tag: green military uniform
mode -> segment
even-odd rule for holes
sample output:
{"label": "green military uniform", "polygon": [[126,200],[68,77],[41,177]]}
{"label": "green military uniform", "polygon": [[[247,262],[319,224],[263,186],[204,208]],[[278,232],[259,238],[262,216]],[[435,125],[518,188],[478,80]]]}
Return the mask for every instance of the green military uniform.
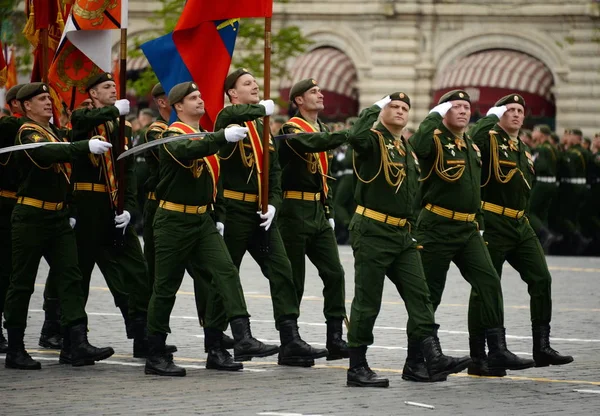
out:
{"label": "green military uniform", "polygon": [[[133,339],[134,335],[128,319],[137,320],[140,328],[145,327],[145,317],[150,294],[148,272],[138,237],[132,227],[128,226],[125,230],[116,229],[114,221],[116,196],[115,191],[118,187],[117,166],[114,150],[119,149],[118,124],[119,110],[113,106],[100,108],[75,110],[72,115],[73,135],[74,141],[83,140],[98,134],[114,146],[108,154],[78,159],[75,163],[73,172],[74,196],[77,223],[75,229],[77,239],[79,266],[83,275],[84,295],[88,298],[91,274],[95,264],[98,265],[114,298],[116,306],[120,308],[126,321],[128,337]],[[121,163],[125,163],[125,186],[124,211],[134,212],[137,204],[134,165],[132,158],[128,158]],[[101,74],[98,78],[92,81],[89,87],[112,79],[109,74]],[[126,127],[126,146],[131,136],[131,127],[128,123]],[[115,247],[114,238],[121,238],[117,233],[123,236],[121,247]]]}
{"label": "green military uniform", "polygon": [[380,110],[378,106],[373,106],[363,112],[349,137],[355,156],[357,182],[354,197],[358,206],[350,224],[355,262],[355,295],[352,304],[350,324],[348,335],[349,346],[356,347],[373,344],[373,328],[380,309],[385,275],[391,279],[405,303],[410,318],[407,333],[409,339],[420,341],[431,334],[434,329],[434,314],[416,242],[411,233],[411,224],[407,219],[412,217],[412,200],[417,189],[419,170],[417,158],[410,145],[405,145],[401,138],[395,137],[380,122],[373,130],[369,131]]}
{"label": "green military uniform", "polygon": [[443,124],[441,116],[435,112],[427,116],[409,142],[413,147],[421,165],[421,205],[422,209],[417,222],[416,239],[423,247],[421,256],[434,308],[437,309],[441,301],[450,262],[454,262],[459,268],[464,278],[471,284],[473,292],[482,298],[481,307],[474,308],[470,301],[468,325],[470,334],[482,333],[486,328],[502,327],[504,319],[502,293],[499,279],[479,231],[475,217],[480,208],[480,195],[481,155],[475,144],[466,134],[457,139]]}
{"label": "green military uniform", "polygon": [[[527,284],[530,297],[530,311],[534,344],[533,355],[537,366],[564,364],[573,361],[573,357],[563,357],[549,347],[550,324],[552,312],[551,287],[551,277],[545,258],[543,249],[525,213],[529,204],[531,185],[535,175],[533,158],[527,145],[517,137],[512,138],[498,123],[500,118],[496,115],[491,114],[479,120],[469,133],[482,152],[483,171],[482,182],[482,205],[485,221],[485,230],[483,236],[488,245],[488,249],[498,275],[501,276],[504,262],[508,261],[519,273],[523,281]],[[494,107],[517,103],[525,109],[525,102],[519,94],[511,94],[499,100]],[[482,298],[473,293],[471,304],[480,302]]]}
{"label": "green military uniform", "polygon": [[582,211],[581,226],[585,236],[595,239],[595,245],[592,251],[592,255],[599,255],[600,243],[600,152],[592,155],[588,168],[587,173],[588,190]]}
{"label": "green military uniform", "polygon": [[[305,283],[305,256],[315,265],[324,284],[323,294],[325,299],[323,312],[326,319],[343,319],[346,315],[344,273],[340,260],[334,233],[328,221],[331,215],[328,205],[331,201],[331,192],[324,193],[329,189],[329,185],[324,189],[324,181],[329,172],[321,172],[323,164],[318,159],[323,156],[329,160],[329,155],[325,153],[321,155],[317,153],[333,149],[346,141],[346,133],[315,133],[285,140],[279,147],[279,156],[282,169],[282,180],[283,202],[278,218],[278,224],[287,254],[291,264],[298,300],[302,299]],[[306,130],[292,120],[282,125],[282,134],[298,133]],[[325,132],[326,128],[319,120],[314,129]],[[295,117],[303,119],[299,112]]]}
{"label": "green military uniform", "polygon": [[539,230],[548,226],[548,216],[550,207],[557,194],[558,186],[557,176],[558,174],[558,164],[560,160],[560,153],[550,142],[544,142],[536,147],[533,153],[534,163],[535,179],[532,187],[529,210],[529,219],[532,227],[539,235]]}
{"label": "green military uniform", "polygon": [[[216,206],[216,219],[225,225],[224,236],[225,242],[235,265],[239,270],[244,254],[248,251],[261,267],[263,273],[269,279],[275,320],[277,321],[283,317],[299,317],[299,303],[293,280],[291,267],[277,226],[273,224],[268,232],[270,253],[266,256],[261,254],[259,245],[264,231],[259,227],[260,219],[257,212],[260,208],[258,199],[260,190],[255,158],[248,136],[242,142],[225,144],[219,152],[222,170],[220,179],[222,186],[223,203]],[[261,118],[266,114],[263,105],[253,105],[232,105],[224,108],[219,114],[215,123],[215,130],[224,128],[231,124],[242,125],[246,122],[253,125],[262,138],[263,124]],[[271,141],[269,148],[265,150],[270,152],[269,181],[269,196],[268,203],[279,210],[282,201],[281,180],[281,170],[275,146]]]}

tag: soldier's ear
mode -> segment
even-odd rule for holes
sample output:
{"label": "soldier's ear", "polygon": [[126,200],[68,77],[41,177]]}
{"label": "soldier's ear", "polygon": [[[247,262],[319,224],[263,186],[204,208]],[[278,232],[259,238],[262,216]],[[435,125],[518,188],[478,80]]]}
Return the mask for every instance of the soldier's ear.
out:
{"label": "soldier's ear", "polygon": [[237,98],[238,96],[238,95],[236,90],[232,88],[227,91],[227,95],[231,98]]}

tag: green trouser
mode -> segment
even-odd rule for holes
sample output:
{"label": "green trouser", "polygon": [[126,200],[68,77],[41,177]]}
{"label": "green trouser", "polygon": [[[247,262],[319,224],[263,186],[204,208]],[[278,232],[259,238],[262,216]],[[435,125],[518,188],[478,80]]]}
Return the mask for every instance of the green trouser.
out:
{"label": "green trouser", "polygon": [[[147,194],[144,189],[144,186],[149,176],[149,169],[147,163],[143,157],[137,157],[135,164],[135,172],[137,188],[137,206],[143,211],[144,211],[145,203],[147,199]],[[131,220],[136,224],[140,223],[140,219],[141,220],[145,221],[145,212],[135,212],[134,214],[132,211],[131,215],[135,218]]]}
{"label": "green trouser", "polygon": [[84,295],[87,303],[92,272],[95,264],[97,264],[113,296],[116,306],[121,308],[128,307],[130,317],[146,313],[151,292],[146,264],[139,240],[131,225],[126,228],[122,247],[114,247],[113,240],[116,232],[123,232],[115,228],[114,215],[111,211],[106,193],[90,192],[85,192],[85,197],[77,198],[77,221],[75,232],[77,238],[79,266],[82,272]]}
{"label": "green trouser", "polygon": [[60,316],[59,289],[60,276],[51,268],[47,277],[43,295],[44,300],[43,303],[43,310],[45,311],[47,319],[56,319]]}
{"label": "green trouser", "polygon": [[303,296],[305,284],[305,256],[316,266],[324,285],[323,291],[324,303],[323,312],[326,320],[333,318],[342,318],[346,317],[345,304],[345,285],[344,272],[340,259],[334,232],[325,216],[323,205],[318,201],[309,201],[289,199],[284,199],[278,218],[278,224],[287,255],[291,264],[293,277],[298,301],[301,302]]}
{"label": "green trouser", "polygon": [[[465,280],[471,285],[472,291],[468,314],[468,326],[470,334],[480,334],[486,329],[504,327],[504,321],[503,298],[501,284],[484,241],[479,232],[477,222],[464,222],[450,219],[434,214],[423,208],[417,222],[417,230],[414,236],[422,247],[421,256],[434,310],[439,306],[445,286],[447,274],[451,261],[456,264]],[[479,301],[474,301],[474,296],[480,297]]]}
{"label": "green trouser", "polygon": [[354,212],[356,205],[354,201],[354,182],[353,175],[342,175],[337,179],[336,190],[333,194],[333,201],[336,226],[348,228]]}
{"label": "green trouser", "polygon": [[562,182],[559,187],[556,200],[555,214],[553,221],[558,231],[564,234],[571,234],[577,231],[578,227],[578,216],[580,212],[580,208],[583,203],[587,189],[585,185],[566,183]]}
{"label": "green trouser", "polygon": [[531,193],[529,211],[529,219],[532,227],[537,233],[543,227],[548,226],[548,217],[550,208],[558,190],[557,183],[535,182],[532,188]]}
{"label": "green trouser", "polygon": [[259,226],[261,220],[257,212],[256,203],[246,202],[228,199],[227,206],[224,239],[234,264],[239,270],[244,254],[248,251],[260,267],[263,274],[269,281],[274,316],[276,323],[283,317],[295,318],[299,317],[299,304],[292,275],[291,265],[286,253],[275,219],[268,231],[269,239],[269,253],[265,256],[260,250],[260,242],[264,235],[263,228]]}
{"label": "green trouser", "polygon": [[4,310],[4,305],[7,291],[9,286],[12,270],[12,249],[11,216],[16,200],[0,197],[0,274],[0,317]]}
{"label": "green trouser", "polygon": [[[153,334],[170,332],[169,321],[177,293],[181,285],[187,264],[192,273],[194,279],[202,278],[209,282],[214,282],[222,299],[227,319],[248,315],[238,272],[227,251],[224,241],[216,229],[215,224],[209,214],[188,214],[158,209],[154,222],[154,228],[156,263],[156,271],[154,287],[148,310],[148,331]],[[211,316],[213,304],[209,300],[206,314]],[[222,324],[214,324],[224,329]]]}
{"label": "green trouser", "polygon": [[550,324],[552,311],[551,288],[551,277],[540,242],[525,216],[518,220],[485,211],[485,226],[484,239],[487,243],[488,250],[497,273],[501,278],[503,265],[506,260],[520,275],[522,280],[527,284],[530,297],[530,309],[532,325],[538,326]]}
{"label": "green trouser", "polygon": [[584,204],[581,211],[581,216],[580,220],[582,232],[585,236],[600,239],[600,183],[597,182],[590,185],[590,188],[586,196]]}
{"label": "green trouser", "polygon": [[408,339],[419,341],[432,334],[435,326],[434,311],[416,244],[407,227],[398,227],[383,223],[355,214],[350,225],[355,263],[355,289],[351,309],[350,323],[348,333],[348,346],[353,347],[373,344],[373,330],[381,305],[385,276],[387,275],[394,284],[403,300],[409,317],[407,328]]}
{"label": "green trouser", "polygon": [[30,298],[33,293],[40,260],[43,256],[58,278],[57,284],[61,310],[61,323],[63,327],[69,327],[76,324],[88,322],[84,307],[84,299],[81,282],[81,274],[77,265],[77,248],[73,231],[69,225],[67,211],[48,211],[18,204],[13,210],[12,219],[12,245],[13,249],[12,260],[13,269],[5,304],[5,328],[26,328]]}
{"label": "green trouser", "polygon": [[[148,288],[152,289],[154,285],[155,275],[155,257],[154,234],[153,224],[155,215],[158,208],[158,201],[147,199],[144,208],[144,218],[143,237],[144,245],[143,250],[148,268],[149,284]],[[207,302],[207,298],[210,288],[203,279],[193,279],[194,283],[195,299],[200,325],[204,325]],[[190,267],[186,270],[191,275]]]}

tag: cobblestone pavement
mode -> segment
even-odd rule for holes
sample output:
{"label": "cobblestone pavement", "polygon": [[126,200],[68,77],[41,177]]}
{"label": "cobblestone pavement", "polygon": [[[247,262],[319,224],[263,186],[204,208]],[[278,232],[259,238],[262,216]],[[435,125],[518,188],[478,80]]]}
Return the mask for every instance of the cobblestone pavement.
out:
{"label": "cobblestone pavement", "polygon": [[[0,355],[0,415],[95,414],[127,415],[132,414],[281,415],[399,415],[407,414],[496,415],[545,415],[552,414],[600,415],[600,258],[548,257],[553,276],[554,314],[552,325],[552,344],[558,351],[575,355],[575,362],[568,366],[539,368],[515,372],[502,379],[476,378],[464,373],[452,376],[445,383],[421,384],[402,381],[401,372],[406,352],[405,324],[407,316],[400,298],[388,280],[384,293],[384,300],[375,331],[375,345],[369,349],[368,357],[372,368],[390,379],[390,389],[360,389],[345,387],[347,361],[318,361],[319,365],[309,369],[279,367],[273,357],[249,361],[241,373],[225,373],[204,369],[203,333],[196,318],[191,279],[185,279],[171,319],[172,333],[167,340],[179,346],[176,362],[189,368],[187,378],[147,377],[143,372],[144,361],[132,358],[131,341],[126,340],[122,319],[98,270],[94,272],[90,301],[87,308],[90,318],[90,341],[97,346],[111,345],[117,350],[113,358],[92,367],[74,368],[57,364],[57,352],[38,349],[37,342],[43,317],[41,309],[42,290],[48,267],[42,263],[30,308],[26,344],[31,354],[43,362],[42,371],[27,372],[5,369]],[[468,355],[468,338],[466,322],[469,287],[452,265],[443,301],[437,314],[443,348],[450,355]],[[531,355],[531,337],[527,289],[514,270],[506,265],[503,281],[509,349],[518,354]],[[268,284],[251,258],[247,257],[242,266],[242,278],[255,337],[278,343],[278,334],[274,327]],[[315,269],[309,266],[300,324],[302,337],[314,345],[325,345],[325,330],[322,314],[322,284]],[[350,247],[344,246],[339,249],[347,277],[348,312],[353,292],[353,260]],[[411,405],[407,401],[432,406],[433,409]]]}

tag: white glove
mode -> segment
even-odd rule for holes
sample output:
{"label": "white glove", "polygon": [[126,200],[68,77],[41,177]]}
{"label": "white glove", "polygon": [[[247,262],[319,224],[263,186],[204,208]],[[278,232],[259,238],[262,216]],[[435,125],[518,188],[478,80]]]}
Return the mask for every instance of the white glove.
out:
{"label": "white glove", "polygon": [[333,218],[329,218],[328,221],[333,231],[334,229],[335,231],[335,220]]}
{"label": "white glove", "polygon": [[123,209],[123,213],[119,215],[115,216],[114,220],[116,225],[115,227],[121,229],[125,229],[129,223],[131,219],[131,216],[129,212]]}
{"label": "white glove", "polygon": [[245,138],[248,131],[248,127],[243,127],[237,126],[233,126],[227,127],[225,130],[225,137],[227,141],[232,143],[237,142],[244,139]]}
{"label": "white glove", "polygon": [[389,95],[387,96],[386,96],[380,100],[374,103],[374,105],[376,105],[381,109],[383,109],[387,104],[391,102],[391,99]]}
{"label": "white glove", "polygon": [[443,118],[445,115],[452,106],[451,102],[445,102],[434,107],[429,113],[430,114],[434,112],[440,114]]}
{"label": "white glove", "polygon": [[71,217],[70,219],[69,217],[69,224],[72,229],[74,229],[76,225],[76,219]]}
{"label": "white glove", "polygon": [[273,100],[269,100],[261,100],[258,105],[262,105],[265,109],[266,116],[269,116],[273,114],[274,110],[274,104]]}
{"label": "white glove", "polygon": [[480,235],[483,237],[484,231],[485,230],[479,230]]}
{"label": "white glove", "polygon": [[223,236],[224,236],[224,224],[221,222],[216,222],[216,228],[220,235]]}
{"label": "white glove", "polygon": [[130,110],[130,104],[129,100],[125,99],[120,99],[115,102],[114,106],[118,109],[121,116],[129,114]]}
{"label": "white glove", "polygon": [[112,144],[98,139],[91,139],[88,144],[90,152],[94,154],[102,154],[106,152],[111,148],[112,148]]}
{"label": "white glove", "polygon": [[507,110],[506,104],[501,106],[497,107],[491,107],[488,111],[486,115],[487,116],[492,115],[490,114],[496,115],[500,119]]}
{"label": "white glove", "polygon": [[274,206],[268,204],[268,208],[267,213],[264,214],[263,215],[261,211],[256,212],[260,215],[260,218],[264,220],[260,225],[261,227],[265,227],[265,230],[268,230],[270,227],[274,218],[276,210]]}

